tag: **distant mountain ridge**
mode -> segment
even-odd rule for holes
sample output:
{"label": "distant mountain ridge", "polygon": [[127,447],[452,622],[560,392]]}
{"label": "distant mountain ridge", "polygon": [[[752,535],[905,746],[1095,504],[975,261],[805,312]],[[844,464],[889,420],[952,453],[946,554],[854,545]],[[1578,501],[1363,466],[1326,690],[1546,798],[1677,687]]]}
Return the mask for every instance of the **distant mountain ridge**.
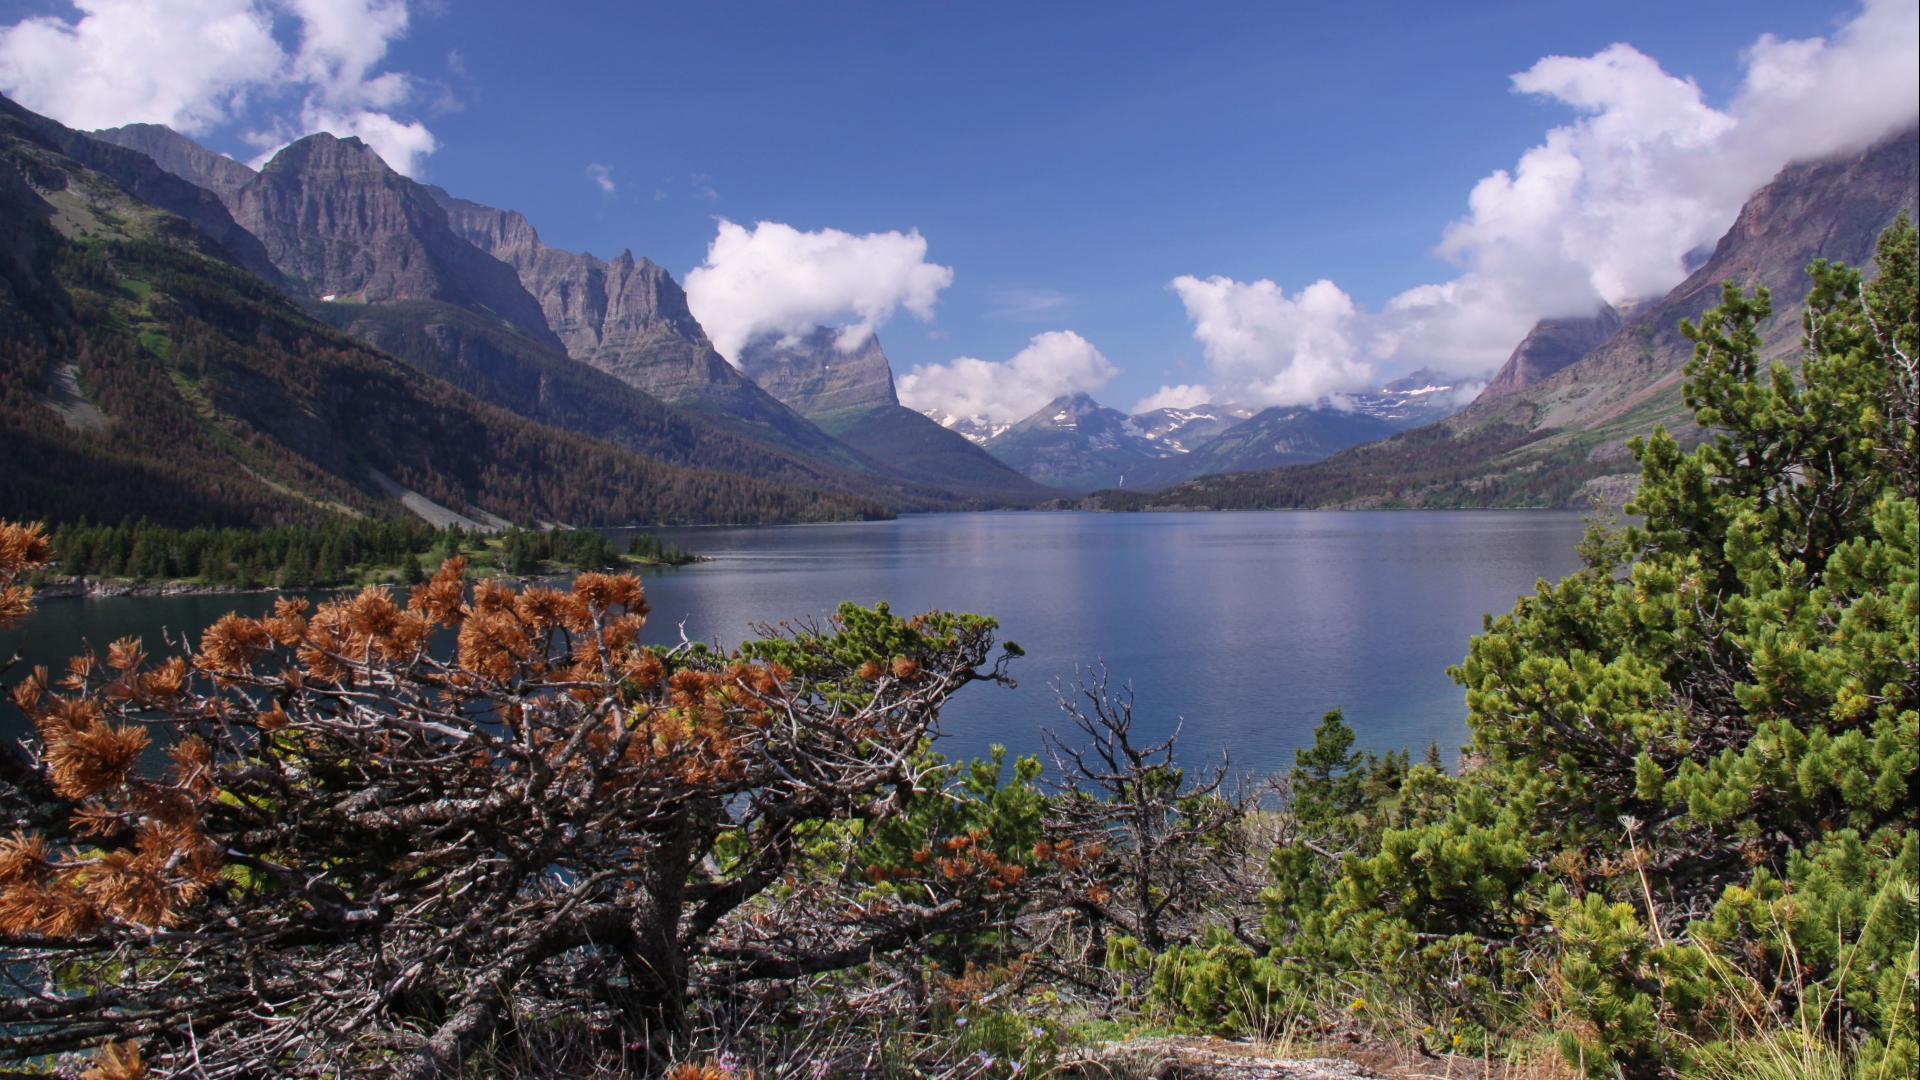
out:
{"label": "distant mountain ridge", "polygon": [[1161,408],[1130,416],[1099,404],[1085,393],[1060,396],[1015,424],[1005,426],[984,444],[989,451],[1041,482],[1083,491],[1106,485],[1148,492],[1206,473],[1240,472],[1320,460],[1340,450],[1445,416],[1454,411],[1460,388],[1424,370],[1371,391],[1335,396],[1313,405],[1279,406],[1258,410],[1240,405],[1208,404],[1186,409]]}
{"label": "distant mountain ridge", "polygon": [[841,348],[842,330],[820,325],[807,335],[789,341],[777,335],[764,335],[748,343],[735,359],[742,372],[776,397],[810,419],[850,410],[900,405],[889,364],[875,334],[869,333],[850,348]]}
{"label": "distant mountain ridge", "polygon": [[1541,319],[1526,336],[1476,400],[1489,401],[1514,393],[1539,382],[1577,361],[1606,341],[1622,324],[1621,314],[1611,305],[1603,302],[1594,315]]}
{"label": "distant mountain ridge", "polygon": [[1094,501],[1109,509],[1161,507],[1220,508],[1343,506],[1583,506],[1589,494],[1629,492],[1637,471],[1624,442],[1661,424],[1687,444],[1703,436],[1681,397],[1682,368],[1693,352],[1678,326],[1718,303],[1723,283],[1770,288],[1774,314],[1760,326],[1766,360],[1793,360],[1800,351],[1800,323],[1809,282],[1804,266],[1818,258],[1869,268],[1876,239],[1903,211],[1914,212],[1920,187],[1920,133],[1909,127],[1859,152],[1788,166],[1750,198],[1707,260],[1664,297],[1637,306],[1606,339],[1576,360],[1507,392],[1483,396],[1445,420],[1341,451],[1318,463],[1228,475],[1202,476],[1155,493],[1101,493]]}
{"label": "distant mountain ridge", "polygon": [[1025,476],[964,437],[899,404],[889,364],[876,335],[870,333],[847,350],[841,347],[842,330],[823,326],[792,340],[770,335],[748,344],[739,357],[743,372],[794,409],[869,459],[903,476],[945,487],[995,505],[1028,505],[1058,497],[1062,493]]}

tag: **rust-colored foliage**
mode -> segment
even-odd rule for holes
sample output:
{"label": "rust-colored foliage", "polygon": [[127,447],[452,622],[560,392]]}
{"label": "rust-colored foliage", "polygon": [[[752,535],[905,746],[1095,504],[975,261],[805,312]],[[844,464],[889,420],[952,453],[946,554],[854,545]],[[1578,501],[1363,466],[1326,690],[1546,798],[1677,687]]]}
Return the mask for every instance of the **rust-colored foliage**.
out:
{"label": "rust-colored foliage", "polygon": [[32,611],[32,588],[14,583],[21,574],[45,564],[53,555],[39,523],[21,525],[0,521],[0,627],[10,626]]}
{"label": "rust-colored foliage", "polygon": [[95,1053],[92,1066],[80,1074],[82,1080],[144,1080],[149,1074],[137,1046],[130,1042],[111,1042],[104,1045]]}
{"label": "rust-colored foliage", "polygon": [[[14,686],[38,738],[29,749],[43,804],[1,806],[26,828],[0,840],[0,961],[20,978],[33,971],[57,998],[66,1023],[35,1021],[33,998],[0,1001],[0,1061],[99,1047],[133,1039],[159,1070],[174,1069],[191,1029],[196,1068],[232,1071],[286,1061],[289,1074],[326,1072],[357,1046],[420,1045],[399,1033],[444,1025],[397,1070],[423,1079],[453,1071],[511,1007],[520,1016],[614,1007],[592,996],[616,978],[623,987],[618,1020],[636,1035],[676,1030],[696,978],[724,994],[726,986],[865,964],[876,950],[941,931],[964,913],[952,903],[927,908],[823,902],[810,909],[830,913],[805,932],[764,939],[753,900],[790,869],[796,829],[898,813],[926,767],[914,763],[943,700],[978,672],[993,625],[970,616],[923,622],[916,632],[884,611],[869,612],[873,645],[824,648],[825,638],[779,642],[763,654],[724,656],[686,643],[674,649],[642,645],[648,603],[638,578],[584,573],[569,588],[466,582],[464,559],[451,559],[405,596],[374,587],[318,604],[281,598],[264,619],[227,614],[208,627],[192,657],[154,660],[136,638],[111,642],[103,656],[77,656],[57,679],[45,669]],[[971,894],[1017,886],[1026,870],[967,844],[941,851]],[[30,528],[0,526],[0,566],[8,575],[45,556]],[[100,1076],[142,1075],[131,1041],[99,1052]],[[436,631],[451,631],[452,655],[434,647]],[[558,973],[550,965],[585,965],[586,975]]]}
{"label": "rust-colored foliage", "polygon": [[666,1072],[664,1080],[741,1080],[736,1073],[713,1062],[709,1061],[697,1064],[684,1062],[673,1066]]}

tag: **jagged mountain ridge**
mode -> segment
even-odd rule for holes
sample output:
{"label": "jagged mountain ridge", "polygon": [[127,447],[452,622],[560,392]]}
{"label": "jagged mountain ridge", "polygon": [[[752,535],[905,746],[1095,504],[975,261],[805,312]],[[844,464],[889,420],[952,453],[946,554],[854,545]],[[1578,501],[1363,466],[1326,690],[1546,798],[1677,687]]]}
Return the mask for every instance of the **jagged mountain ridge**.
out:
{"label": "jagged mountain ridge", "polygon": [[361,140],[318,133],[284,147],[260,172],[217,154],[162,125],[138,124],[92,132],[92,138],[148,155],[159,167],[216,195],[238,225],[260,242],[275,267],[289,279],[284,284],[298,295],[376,303],[404,300],[438,300],[505,319],[536,338],[558,345],[537,305],[514,275],[452,231],[445,211],[425,187],[391,169]]}
{"label": "jagged mountain ridge", "polygon": [[787,407],[720,356],[690,312],[683,290],[666,270],[626,250],[610,264],[590,254],[568,252],[545,245],[524,215],[457,198],[438,188],[428,188],[461,236],[513,270],[535,298],[566,353],[663,401],[695,411],[735,433],[851,471],[881,471]]}
{"label": "jagged mountain ridge", "polygon": [[[420,369],[490,395],[493,404],[684,464],[744,471],[766,479],[818,484],[916,510],[960,508],[973,497],[939,490],[857,453],[786,407],[718,357],[688,310],[684,294],[665,270],[628,252],[612,263],[545,247],[523,216],[482,206],[401,177],[355,141],[316,135],[286,148],[258,174],[162,127],[148,125],[111,130],[108,135],[162,152],[173,165],[228,191],[243,221],[264,235],[304,296],[346,305],[336,313],[313,309],[327,321],[356,333],[374,333]],[[603,396],[606,416],[558,391],[535,397],[493,392],[528,383],[579,389],[583,379],[563,366],[574,362],[605,372],[643,394],[669,401],[693,414],[668,424],[628,395]],[[511,342],[433,307],[438,303],[511,324],[525,341]],[[470,362],[476,349],[495,358],[495,377],[479,377]],[[669,430],[682,442],[663,446],[658,437]],[[512,355],[513,375],[500,375],[505,355]],[[371,312],[362,301],[393,310]]]}
{"label": "jagged mountain ridge", "polygon": [[1260,410],[1231,404],[1207,404],[1188,409],[1161,408],[1130,416],[1100,405],[1086,394],[1061,396],[986,443],[988,450],[1038,479],[1068,488],[1107,485],[1148,492],[1203,474],[1247,471],[1320,460],[1342,449],[1442,417],[1454,411],[1459,388],[1432,372],[1422,371],[1367,392],[1343,395],[1309,406],[1278,406]]}
{"label": "jagged mountain ridge", "polygon": [[871,333],[843,350],[839,328],[820,327],[794,340],[769,336],[749,344],[740,355],[742,370],[779,399],[869,459],[913,480],[942,486],[992,505],[1024,506],[1058,497],[1062,493],[1026,477],[971,441],[900,404],[890,368],[877,336]]}
{"label": "jagged mountain ridge", "polygon": [[0,107],[12,119],[36,131],[73,160],[112,178],[135,198],[185,219],[218,243],[232,256],[231,261],[281,288],[285,283],[261,241],[238,224],[217,195],[166,170],[144,153],[88,137],[0,98]]}
{"label": "jagged mountain ridge", "polygon": [[309,302],[306,307],[315,317],[489,403],[549,426],[585,434],[663,462],[856,495],[902,510],[952,510],[971,506],[968,496],[887,475],[846,470],[735,435],[689,412],[669,406],[613,377],[535,341],[500,322],[434,301],[406,301],[376,305]]}
{"label": "jagged mountain ridge", "polygon": [[16,259],[0,260],[7,281],[0,312],[12,330],[0,344],[0,423],[10,467],[0,474],[0,513],[10,517],[145,516],[173,524],[267,524],[339,514],[405,514],[389,489],[411,492],[471,519],[594,524],[719,520],[772,521],[885,515],[879,503],[658,464],[583,436],[548,429],[492,407],[309,319],[278,290],[230,262],[231,255],[184,218],[146,203],[60,149],[76,132],[49,132],[45,117],[26,123],[10,108],[0,111],[0,236]]}
{"label": "jagged mountain ridge", "polygon": [[1580,359],[1606,341],[1622,325],[1621,313],[1610,304],[1603,302],[1593,315],[1541,319],[1516,348],[1476,400],[1491,401],[1536,384]]}
{"label": "jagged mountain ridge", "polygon": [[768,334],[748,343],[736,360],[742,372],[780,400],[811,419],[846,411],[900,405],[890,368],[876,334],[868,333],[849,348],[841,348],[842,330],[818,325],[811,333],[791,340]]}
{"label": "jagged mountain ridge", "polygon": [[1659,424],[1688,444],[1702,436],[1681,396],[1682,367],[1693,350],[1677,327],[1718,303],[1724,282],[1771,289],[1774,314],[1760,326],[1766,359],[1792,360],[1799,354],[1808,262],[1821,258],[1868,268],[1878,235],[1903,211],[1913,213],[1920,188],[1920,133],[1909,127],[1857,153],[1788,166],[1750,198],[1706,262],[1658,301],[1638,306],[1614,333],[1579,360],[1513,393],[1479,400],[1446,420],[1343,451],[1319,463],[1225,476],[1203,476],[1149,496],[1122,494],[1097,497],[1108,508],[1164,507],[1223,508],[1342,506],[1584,506],[1587,492],[1625,491],[1638,473],[1623,444]]}
{"label": "jagged mountain ridge", "polygon": [[1182,453],[1194,450],[1213,437],[1252,417],[1257,410],[1233,405],[1206,404],[1187,409],[1167,407],[1134,414],[1130,418],[1146,439],[1162,447]]}
{"label": "jagged mountain ridge", "polygon": [[215,152],[164,125],[141,123],[93,131],[88,134],[93,138],[146,154],[161,168],[213,193],[225,204],[231,204],[237,192],[255,179],[258,174],[251,167]]}
{"label": "jagged mountain ridge", "polygon": [[1064,489],[1085,491],[1121,483],[1126,473],[1178,452],[1153,440],[1126,414],[1100,404],[1083,391],[1057,397],[1026,418],[1005,429],[986,444],[987,451],[1030,478]]}

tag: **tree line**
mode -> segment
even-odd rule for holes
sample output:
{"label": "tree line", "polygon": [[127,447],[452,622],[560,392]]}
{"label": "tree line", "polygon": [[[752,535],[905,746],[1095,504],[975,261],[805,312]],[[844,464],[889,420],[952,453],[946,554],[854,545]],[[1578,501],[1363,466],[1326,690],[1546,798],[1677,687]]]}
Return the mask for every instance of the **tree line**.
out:
{"label": "tree line", "polygon": [[307,525],[259,529],[200,527],[185,530],[125,518],[118,525],[90,524],[84,520],[56,526],[47,538],[53,552],[49,567],[67,576],[196,581],[211,585],[297,588],[334,586],[358,581],[377,571],[399,571],[398,579],[410,583],[425,581],[427,566],[467,554],[506,573],[522,576],[560,570],[618,569],[634,562],[681,566],[695,559],[677,546],[643,534],[634,535],[623,552],[601,532],[585,529],[507,530],[493,537],[454,525],[442,529],[418,520],[338,519]]}

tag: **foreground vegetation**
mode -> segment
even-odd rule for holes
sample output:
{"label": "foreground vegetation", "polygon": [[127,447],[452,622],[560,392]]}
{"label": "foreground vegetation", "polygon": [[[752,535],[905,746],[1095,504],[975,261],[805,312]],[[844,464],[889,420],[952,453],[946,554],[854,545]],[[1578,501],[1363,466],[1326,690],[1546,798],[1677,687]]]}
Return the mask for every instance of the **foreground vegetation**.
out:
{"label": "foreground vegetation", "polygon": [[[1686,398],[1714,437],[1690,454],[1663,432],[1633,445],[1643,471],[1631,528],[1596,521],[1580,570],[1489,620],[1454,675],[1466,686],[1472,742],[1459,764],[1359,753],[1343,716],[1330,712],[1289,774],[1259,785],[1176,761],[1174,743],[1138,744],[1129,700],[1097,680],[1078,689],[1039,757],[948,764],[933,751],[940,706],[968,683],[1003,681],[1020,651],[981,616],[842,607],[831,624],[787,626],[726,656],[700,645],[641,647],[646,605],[636,578],[585,573],[566,591],[469,582],[457,557],[401,600],[383,590],[216,623],[191,661],[150,662],[130,639],[13,688],[39,738],[1,761],[4,806],[20,831],[0,845],[0,960],[19,989],[0,1001],[0,1055],[37,1068],[92,1055],[94,1076],[400,1075],[942,1076],[1114,1075],[1069,1063],[1070,1046],[1148,1029],[1265,1037],[1300,1047],[1361,1035],[1487,1061],[1540,1060],[1589,1077],[1913,1076],[1920,1053],[1920,829],[1913,792],[1920,742],[1920,410],[1914,230],[1905,219],[1882,239],[1877,279],[1816,262],[1802,367],[1761,369],[1755,330],[1770,301],[1731,289],[1697,329]],[[34,529],[0,529],[0,574],[10,580],[53,554]],[[7,585],[0,619],[24,615],[31,597]],[[439,627],[458,630],[451,656],[430,649]],[[154,741],[171,764],[144,767]]]}

